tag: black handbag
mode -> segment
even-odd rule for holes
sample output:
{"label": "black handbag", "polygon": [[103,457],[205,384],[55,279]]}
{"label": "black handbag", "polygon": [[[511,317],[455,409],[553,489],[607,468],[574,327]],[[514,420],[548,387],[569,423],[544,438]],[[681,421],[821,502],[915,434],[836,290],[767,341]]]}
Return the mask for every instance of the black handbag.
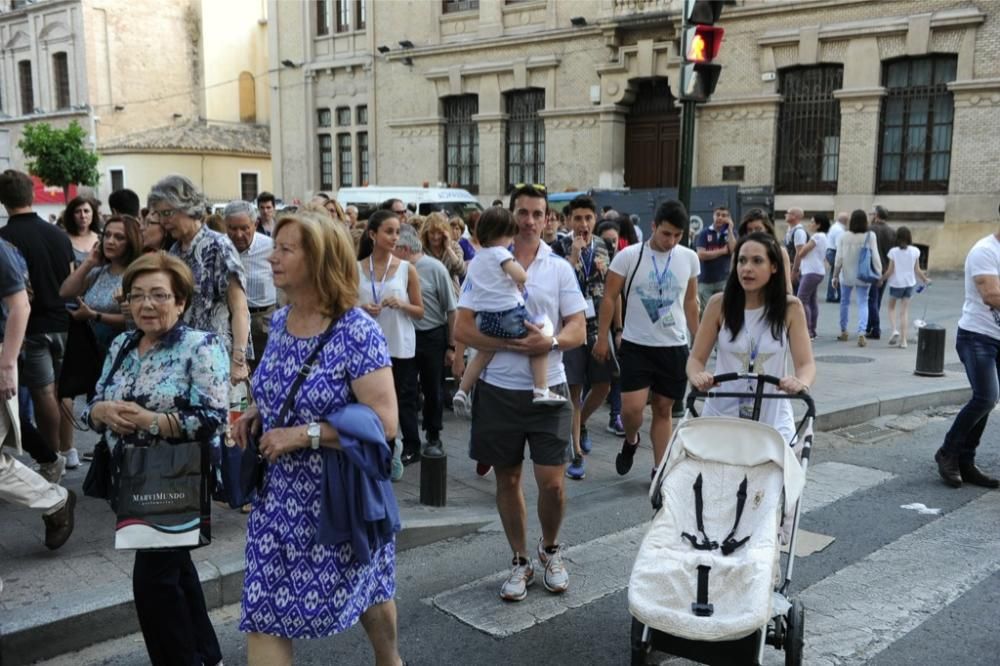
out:
{"label": "black handbag", "polygon": [[[103,435],[93,449],[93,458],[82,486],[83,493],[87,496],[111,501],[113,497],[112,490],[112,460],[111,451],[105,436]],[[109,371],[108,378],[112,378],[117,372],[121,364],[133,345],[129,343],[124,343],[114,361]]]}
{"label": "black handbag", "polygon": [[[258,438],[251,436],[246,448],[242,450],[236,447],[224,447],[222,459],[222,474],[228,505],[233,508],[239,508],[252,501],[254,495],[263,491],[265,484],[267,461],[260,453]],[[275,421],[276,427],[282,427],[301,386],[311,371],[313,364],[332,334],[336,318],[330,324],[304,362],[291,386]]]}

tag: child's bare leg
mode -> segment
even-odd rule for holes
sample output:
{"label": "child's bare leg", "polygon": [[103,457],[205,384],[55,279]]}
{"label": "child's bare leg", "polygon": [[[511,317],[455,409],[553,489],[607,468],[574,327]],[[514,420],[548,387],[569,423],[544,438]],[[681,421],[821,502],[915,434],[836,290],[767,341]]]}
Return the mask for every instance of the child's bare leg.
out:
{"label": "child's bare leg", "polygon": [[468,394],[472,389],[482,372],[491,360],[495,352],[489,351],[478,351],[466,367],[460,383],[460,389]]}
{"label": "child's bare leg", "polygon": [[547,379],[547,366],[548,354],[544,353],[531,356],[529,360],[532,373],[535,391],[544,391],[548,388]]}

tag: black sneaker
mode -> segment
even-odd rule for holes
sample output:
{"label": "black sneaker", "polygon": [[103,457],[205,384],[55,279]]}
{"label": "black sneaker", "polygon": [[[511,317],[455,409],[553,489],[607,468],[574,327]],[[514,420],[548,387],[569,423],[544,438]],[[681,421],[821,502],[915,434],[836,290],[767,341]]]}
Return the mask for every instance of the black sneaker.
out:
{"label": "black sneaker", "polygon": [[419,462],[421,458],[421,453],[418,451],[404,451],[401,456],[401,461],[404,466],[408,466],[415,463]]}
{"label": "black sneaker", "polygon": [[635,452],[638,448],[641,438],[641,436],[637,433],[635,444],[629,444],[627,440],[623,440],[622,446],[620,451],[617,455],[615,461],[615,465],[617,473],[623,476],[629,472],[633,464]]}

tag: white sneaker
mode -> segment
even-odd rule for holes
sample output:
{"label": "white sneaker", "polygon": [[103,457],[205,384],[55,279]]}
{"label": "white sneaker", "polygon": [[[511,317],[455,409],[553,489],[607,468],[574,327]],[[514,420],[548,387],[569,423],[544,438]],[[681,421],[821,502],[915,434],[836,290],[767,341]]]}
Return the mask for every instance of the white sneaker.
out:
{"label": "white sneaker", "polygon": [[533,566],[529,557],[524,565],[519,563],[519,556],[515,556],[512,563],[513,567],[510,575],[501,588],[500,595],[503,600],[514,602],[521,601],[527,597],[527,588],[533,584]]}
{"label": "white sneaker", "polygon": [[57,453],[57,460],[51,463],[39,464],[38,468],[38,472],[44,479],[50,483],[58,484],[65,473],[67,462],[65,457]]}
{"label": "white sneaker", "polygon": [[542,540],[540,538],[537,548],[537,552],[540,562],[544,567],[543,584],[548,591],[554,593],[564,593],[568,587],[568,573],[562,561],[562,544],[557,545],[555,553],[548,553],[543,546]]}
{"label": "white sneaker", "polygon": [[456,415],[462,418],[471,419],[471,403],[470,396],[464,391],[460,389],[456,391],[453,397],[453,409]]}
{"label": "white sneaker", "polygon": [[889,340],[888,343],[889,346],[894,346],[898,344],[900,340],[900,335],[899,331],[893,331]]}
{"label": "white sneaker", "polygon": [[404,466],[401,459],[402,451],[402,445],[398,440],[394,442],[393,455],[391,463],[391,482],[397,482],[402,479],[404,472]]}
{"label": "white sneaker", "polygon": [[563,404],[567,401],[565,397],[547,388],[543,390],[536,388],[534,393],[533,404],[538,405],[555,406],[559,406]]}
{"label": "white sneaker", "polygon": [[80,465],[80,458],[78,451],[75,447],[65,453],[66,461],[66,469],[77,469]]}

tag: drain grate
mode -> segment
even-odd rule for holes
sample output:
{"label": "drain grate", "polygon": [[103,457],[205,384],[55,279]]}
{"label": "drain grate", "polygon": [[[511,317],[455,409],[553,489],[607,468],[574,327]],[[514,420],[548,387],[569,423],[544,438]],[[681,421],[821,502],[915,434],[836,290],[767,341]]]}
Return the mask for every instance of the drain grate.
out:
{"label": "drain grate", "polygon": [[874,362],[874,359],[869,357],[845,355],[821,355],[814,358],[816,362],[840,364],[862,364]]}
{"label": "drain grate", "polygon": [[893,435],[898,434],[898,431],[888,428],[877,426],[869,423],[865,423],[847,427],[836,431],[835,434],[854,441],[874,442]]}

